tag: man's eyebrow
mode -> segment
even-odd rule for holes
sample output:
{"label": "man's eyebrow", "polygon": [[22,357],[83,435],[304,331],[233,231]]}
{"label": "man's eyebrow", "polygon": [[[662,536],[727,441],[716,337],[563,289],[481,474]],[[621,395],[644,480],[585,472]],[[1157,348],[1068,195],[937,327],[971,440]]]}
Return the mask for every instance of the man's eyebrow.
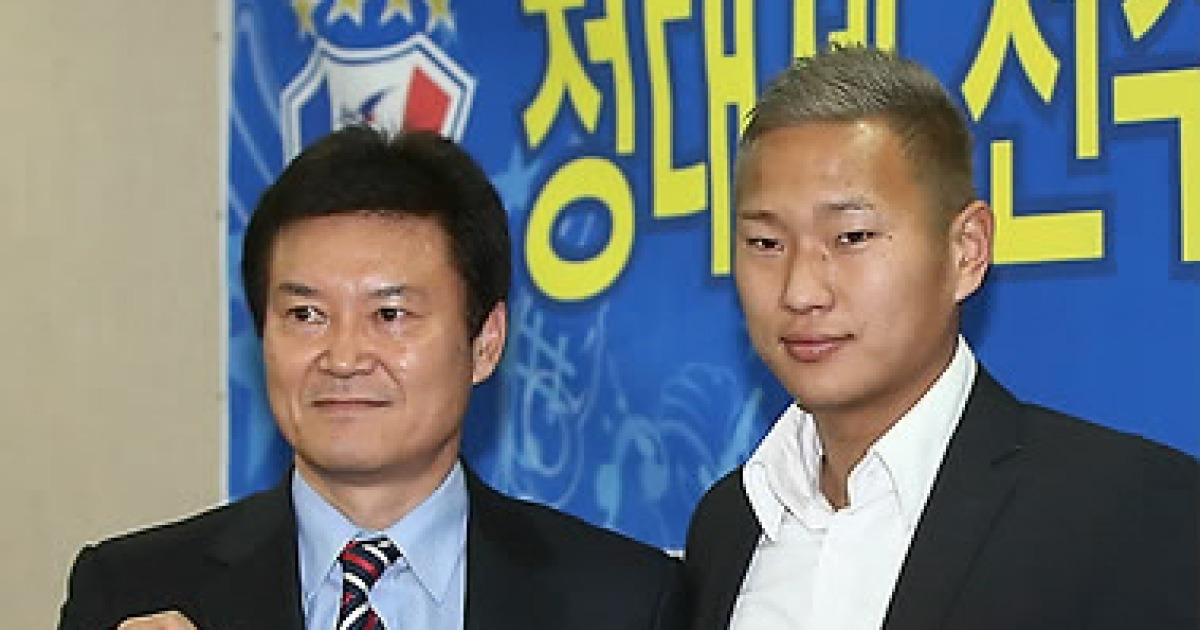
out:
{"label": "man's eyebrow", "polygon": [[861,197],[850,197],[852,198],[841,199],[833,201],[822,202],[817,205],[817,209],[824,214],[864,213],[875,211],[876,205],[868,199]]}
{"label": "man's eyebrow", "polygon": [[750,221],[775,222],[779,220],[776,213],[763,209],[750,209],[746,210],[740,209],[735,210],[735,217],[737,220]]}
{"label": "man's eyebrow", "polygon": [[283,293],[299,297],[314,297],[320,294],[318,290],[302,283],[291,281],[282,281],[276,286],[276,290]]}
{"label": "man's eyebrow", "polygon": [[[291,281],[282,281],[276,287],[276,291],[298,297],[316,297],[320,295],[319,290],[299,282]],[[385,285],[368,291],[368,297],[372,299],[386,299],[400,297],[414,292],[413,288],[406,285]]]}
{"label": "man's eyebrow", "polygon": [[374,289],[369,292],[369,296],[373,299],[385,299],[402,297],[413,292],[412,288],[406,285],[386,285]]}

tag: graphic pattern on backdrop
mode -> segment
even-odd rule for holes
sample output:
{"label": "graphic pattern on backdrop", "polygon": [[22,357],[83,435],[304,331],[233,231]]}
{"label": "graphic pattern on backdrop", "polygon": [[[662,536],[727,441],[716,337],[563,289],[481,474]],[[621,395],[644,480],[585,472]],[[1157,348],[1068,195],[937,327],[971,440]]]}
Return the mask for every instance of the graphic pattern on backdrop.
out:
{"label": "graphic pattern on backdrop", "polygon": [[977,186],[997,213],[996,265],[984,290],[968,302],[964,329],[982,361],[1020,396],[1200,454],[1200,185],[1200,3],[1185,0],[900,2],[893,0],[796,0],[792,3],[709,0],[522,0],[468,3],[436,0],[235,0],[229,126],[229,496],[235,498],[275,483],[290,460],[265,403],[259,348],[237,274],[244,226],[260,193],[304,144],[349,122],[435,129],[462,142],[491,175],[510,213],[515,252],[509,343],[500,370],[473,399],[463,451],[472,465],[500,490],[548,503],[660,546],[681,548],[688,515],[706,486],[745,459],[788,400],[748,347],[730,277],[730,171],[738,126],[765,82],[789,62],[830,42],[864,42],[895,49],[930,66],[967,110],[976,138]]}

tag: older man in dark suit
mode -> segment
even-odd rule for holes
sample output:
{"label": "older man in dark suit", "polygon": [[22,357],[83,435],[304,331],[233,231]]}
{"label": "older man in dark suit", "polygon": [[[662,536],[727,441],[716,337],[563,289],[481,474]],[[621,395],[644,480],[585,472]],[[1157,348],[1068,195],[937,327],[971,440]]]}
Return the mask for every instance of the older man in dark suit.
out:
{"label": "older man in dark suit", "polygon": [[356,126],[334,133],[305,150],[264,194],[246,231],[242,267],[244,285],[262,340],[268,394],[278,427],[295,452],[294,470],[277,488],[187,520],[105,542],[82,551],[75,564],[60,622],[61,629],[125,628],[309,629],[682,628],[682,581],[677,562],[661,552],[544,507],[504,497],[483,484],[458,458],[462,424],[472,388],[495,370],[505,341],[510,244],[505,211],[482,171],[461,148],[429,132],[393,134]]}
{"label": "older man in dark suit", "polygon": [[690,527],[685,557],[697,629],[777,630],[1114,628],[1197,629],[1200,466],[1185,454],[1017,400],[981,368],[958,331],[960,304],[981,285],[989,264],[994,225],[989,207],[973,194],[970,137],[963,118],[930,72],[893,54],[862,48],[841,48],[796,62],[768,87],[745,130],[735,173],[735,279],[752,343],[794,399],[746,464],[716,484],[701,502]]}

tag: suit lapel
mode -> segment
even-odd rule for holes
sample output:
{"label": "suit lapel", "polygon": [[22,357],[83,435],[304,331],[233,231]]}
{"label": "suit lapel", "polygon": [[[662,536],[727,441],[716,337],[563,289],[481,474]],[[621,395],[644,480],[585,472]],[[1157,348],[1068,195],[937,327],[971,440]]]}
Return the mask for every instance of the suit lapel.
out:
{"label": "suit lapel", "polygon": [[950,444],[903,565],[884,625],[889,630],[923,630],[942,627],[981,544],[1011,495],[1022,460],[1018,421],[1020,406],[981,366],[962,418]]}
{"label": "suit lapel", "polygon": [[490,488],[464,465],[470,506],[468,519],[465,616],[464,626],[465,630],[482,630],[499,627],[526,628],[547,628],[566,627],[562,599],[554,596],[555,584],[550,584],[543,568],[548,564],[550,551],[530,531],[522,514],[510,508],[509,501]]}
{"label": "suit lapel", "polygon": [[197,594],[197,601],[204,605],[196,620],[198,627],[237,629],[272,628],[303,630],[303,616],[299,598],[295,521],[288,475],[283,483],[255,498],[236,522],[232,523],[216,536],[210,549],[211,558],[222,566],[215,579]]}
{"label": "suit lapel", "polygon": [[694,595],[693,603],[697,612],[694,622],[697,629],[715,629],[728,627],[737,597],[761,533],[761,529],[749,503],[742,484],[742,469],[738,468],[724,480],[725,487],[720,491],[718,503],[713,505],[711,513],[723,516],[722,521],[707,528],[706,540],[697,540],[694,549],[703,550],[706,557],[698,561],[706,566],[699,572],[689,571]]}

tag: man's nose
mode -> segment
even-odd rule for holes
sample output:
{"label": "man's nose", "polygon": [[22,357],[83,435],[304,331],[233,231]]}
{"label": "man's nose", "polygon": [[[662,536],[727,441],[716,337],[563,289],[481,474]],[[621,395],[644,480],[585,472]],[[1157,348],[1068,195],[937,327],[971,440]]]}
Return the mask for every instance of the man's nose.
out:
{"label": "man's nose", "polygon": [[369,340],[363,327],[350,323],[341,323],[331,326],[327,338],[327,345],[319,363],[321,369],[334,376],[347,377],[370,372],[374,362]]}
{"label": "man's nose", "polygon": [[789,262],[783,295],[783,304],[786,309],[800,313],[816,310],[827,310],[833,306],[835,301],[835,293],[833,284],[834,272],[830,251],[820,245],[807,245],[795,249]]}

